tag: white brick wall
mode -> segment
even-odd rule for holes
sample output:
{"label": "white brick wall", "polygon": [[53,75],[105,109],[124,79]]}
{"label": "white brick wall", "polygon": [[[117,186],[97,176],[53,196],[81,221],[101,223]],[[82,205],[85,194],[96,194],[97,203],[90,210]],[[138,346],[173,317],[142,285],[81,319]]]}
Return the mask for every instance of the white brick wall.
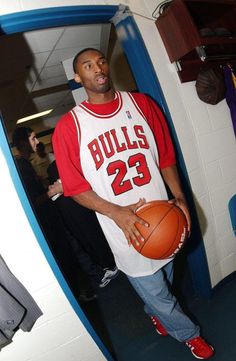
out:
{"label": "white brick wall", "polygon": [[[235,261],[236,245],[235,238],[231,230],[228,208],[228,201],[236,191],[235,172],[236,151],[235,135],[234,134],[229,110],[226,101],[224,100],[216,105],[207,105],[197,98],[194,81],[187,85],[182,83],[182,94],[189,117],[194,131],[197,144],[197,150],[201,159],[202,183],[206,186],[202,187],[203,195],[209,196],[213,219],[207,223],[215,237],[214,236],[215,243],[218,250],[218,257],[214,258],[207,252],[210,269],[212,274],[217,266],[220,272],[219,280],[212,277],[213,285],[226,276],[235,270]],[[198,199],[199,180],[196,179],[196,175],[190,171],[189,173],[194,193]],[[208,244],[208,238],[204,235],[205,244]],[[224,250],[223,254],[221,251],[222,247]],[[196,105],[192,109],[192,104]]]}

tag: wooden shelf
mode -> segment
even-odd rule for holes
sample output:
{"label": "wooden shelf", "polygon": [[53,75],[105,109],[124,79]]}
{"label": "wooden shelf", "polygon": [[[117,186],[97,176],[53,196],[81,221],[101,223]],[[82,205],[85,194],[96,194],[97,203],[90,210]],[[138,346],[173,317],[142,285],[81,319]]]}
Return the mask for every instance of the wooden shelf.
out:
{"label": "wooden shelf", "polygon": [[[200,45],[204,46],[211,45],[220,45],[218,44],[222,45],[231,44],[235,46],[236,42],[236,36],[232,37],[217,37],[213,36],[215,37],[201,37],[200,40]],[[236,52],[236,49],[235,50]]]}
{"label": "wooden shelf", "polygon": [[[211,57],[221,55],[225,55],[225,61],[228,62],[227,55],[232,60],[234,53],[236,58],[236,0],[173,0],[163,12],[156,20],[156,25],[164,43],[171,62],[180,62],[182,70],[178,72],[182,82],[196,79],[196,75],[202,62],[197,49],[210,55]],[[215,36],[201,36],[202,32],[207,29],[212,32]],[[192,58],[192,78],[190,74],[191,68],[189,58],[187,61],[185,58],[189,53]],[[225,29],[229,31],[229,35],[220,36],[216,34]],[[184,69],[186,65],[189,74],[186,78]]]}

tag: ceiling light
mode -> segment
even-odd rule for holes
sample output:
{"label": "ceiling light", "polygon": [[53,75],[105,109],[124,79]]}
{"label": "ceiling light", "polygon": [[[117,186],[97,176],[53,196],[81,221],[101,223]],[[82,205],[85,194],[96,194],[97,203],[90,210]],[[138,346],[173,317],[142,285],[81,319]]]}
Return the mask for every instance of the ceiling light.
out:
{"label": "ceiling light", "polygon": [[50,114],[53,110],[54,109],[49,109],[49,110],[38,113],[22,118],[18,119],[16,123],[17,124],[19,124],[33,119],[44,116]]}

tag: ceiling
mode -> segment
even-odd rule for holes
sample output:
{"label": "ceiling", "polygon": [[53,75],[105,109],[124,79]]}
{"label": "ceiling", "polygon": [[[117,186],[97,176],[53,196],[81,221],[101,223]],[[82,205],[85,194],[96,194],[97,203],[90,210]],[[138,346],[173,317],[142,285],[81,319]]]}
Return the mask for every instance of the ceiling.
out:
{"label": "ceiling", "polygon": [[16,121],[20,118],[53,108],[53,112],[43,120],[40,118],[23,124],[32,127],[35,131],[40,132],[53,127],[53,119],[58,119],[63,114],[74,106],[74,102],[71,91],[68,87],[68,80],[62,62],[73,57],[77,52],[86,47],[92,47],[100,49],[106,54],[108,49],[110,36],[110,24],[95,24],[93,25],[84,25],[52,28],[7,36],[0,36],[0,43],[1,54],[0,61],[1,73],[0,82],[0,107],[7,132],[9,136],[16,126]]}

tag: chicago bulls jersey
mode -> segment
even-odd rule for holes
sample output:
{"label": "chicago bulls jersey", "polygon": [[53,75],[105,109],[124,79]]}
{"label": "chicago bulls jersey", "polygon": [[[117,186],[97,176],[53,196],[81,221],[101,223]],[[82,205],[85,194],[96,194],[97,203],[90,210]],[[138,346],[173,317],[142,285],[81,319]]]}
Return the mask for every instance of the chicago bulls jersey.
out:
{"label": "chicago bulls jersey", "polygon": [[[167,199],[167,193],[159,169],[159,155],[157,145],[152,131],[142,111],[131,94],[124,92],[117,92],[118,101],[117,106],[112,113],[100,114],[87,107],[85,102],[75,107],[71,112],[76,132],[79,152],[81,172],[92,189],[101,197],[109,201],[123,206],[138,202],[139,198],[144,198],[148,201],[159,199]],[[133,247],[128,245],[126,238],[120,228],[109,218],[101,214],[97,214],[99,221],[112,250],[118,267],[125,273],[133,277],[149,275],[155,272],[170,260],[150,260],[139,254]]]}

